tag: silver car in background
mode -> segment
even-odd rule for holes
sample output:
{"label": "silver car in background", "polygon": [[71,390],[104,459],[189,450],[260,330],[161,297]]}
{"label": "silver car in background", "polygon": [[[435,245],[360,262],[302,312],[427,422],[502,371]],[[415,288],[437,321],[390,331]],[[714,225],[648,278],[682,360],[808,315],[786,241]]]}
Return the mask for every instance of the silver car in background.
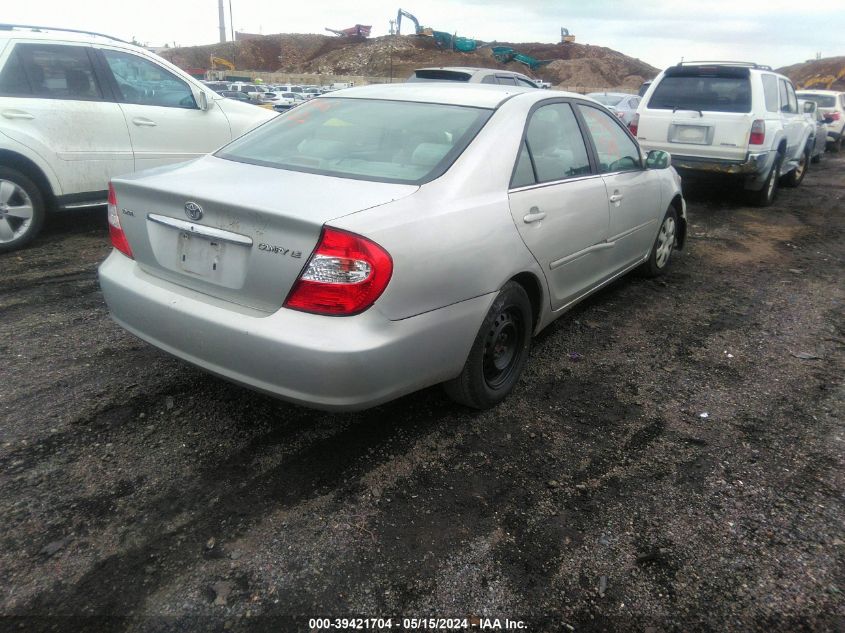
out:
{"label": "silver car in background", "polygon": [[641,101],[641,97],[637,95],[633,94],[613,92],[597,92],[586,94],[587,97],[599,102],[613,112],[627,125],[631,122]]}
{"label": "silver car in background", "polygon": [[576,94],[446,82],[376,85],[339,91],[313,100],[241,137],[214,154],[185,164],[113,180],[110,192],[109,219],[114,250],[99,269],[101,286],[114,320],[142,339],[211,373],[294,402],[325,409],[362,409],[441,382],[456,401],[478,408],[494,406],[513,389],[527,360],[531,337],[584,297],[637,267],[654,276],[666,271],[673,248],[683,246],[687,219],[679,180],[665,151],[644,155],[624,125],[602,107]]}

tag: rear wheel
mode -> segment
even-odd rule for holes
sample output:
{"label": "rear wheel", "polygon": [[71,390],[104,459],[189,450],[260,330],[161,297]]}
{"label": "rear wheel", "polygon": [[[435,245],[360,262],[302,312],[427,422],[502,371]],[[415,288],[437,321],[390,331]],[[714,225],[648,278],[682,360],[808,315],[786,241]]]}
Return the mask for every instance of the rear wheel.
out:
{"label": "rear wheel", "polygon": [[791,171],[783,177],[782,182],[783,185],[789,187],[798,187],[805,177],[810,160],[811,149],[807,147],[801,156],[798,165]]}
{"label": "rear wheel", "polygon": [[0,167],[0,253],[16,250],[26,245],[39,233],[43,224],[46,211],[42,194],[36,185],[26,176],[15,169]]}
{"label": "rear wheel", "polygon": [[761,190],[750,192],[750,198],[752,203],[760,207],[770,206],[774,201],[778,188],[780,167],[782,160],[782,155],[778,153],[775,159],[770,172]]}
{"label": "rear wheel", "polygon": [[444,384],[445,391],[456,402],[478,409],[486,409],[498,404],[512,391],[520,376],[528,356],[530,346],[532,326],[532,311],[529,298],[523,287],[515,282],[507,282],[500,291],[484,320],[475,339],[468,358],[460,375]]}
{"label": "rear wheel", "polygon": [[[841,134],[838,139],[830,144],[831,151],[837,153],[841,151],[842,145],[843,140]],[[845,128],[843,128],[843,133],[845,133]]]}

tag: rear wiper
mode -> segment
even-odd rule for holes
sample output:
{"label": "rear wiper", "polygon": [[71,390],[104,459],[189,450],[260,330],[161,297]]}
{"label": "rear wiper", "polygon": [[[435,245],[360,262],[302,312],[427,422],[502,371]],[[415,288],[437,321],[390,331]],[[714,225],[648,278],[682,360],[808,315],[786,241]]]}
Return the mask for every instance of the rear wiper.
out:
{"label": "rear wiper", "polygon": [[685,110],[694,111],[699,113],[700,117],[703,118],[703,111],[699,109],[689,108],[682,108],[679,106],[675,105],[672,109],[672,114],[676,113],[678,109]]}

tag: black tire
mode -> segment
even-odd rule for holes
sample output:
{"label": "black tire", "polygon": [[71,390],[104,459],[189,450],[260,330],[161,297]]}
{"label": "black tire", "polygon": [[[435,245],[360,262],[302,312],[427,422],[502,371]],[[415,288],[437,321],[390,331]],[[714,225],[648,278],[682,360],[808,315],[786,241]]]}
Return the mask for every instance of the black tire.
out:
{"label": "black tire", "polygon": [[670,206],[663,218],[648,259],[641,267],[641,272],[647,277],[656,277],[664,274],[668,268],[677,240],[678,220],[677,213],[674,207]]}
{"label": "black tire", "polygon": [[803,180],[805,176],[810,163],[810,157],[811,151],[809,147],[807,147],[802,154],[798,166],[783,177],[781,184],[784,186],[794,188],[799,186]]}
{"label": "black tire", "polygon": [[[40,231],[44,223],[46,212],[44,197],[37,185],[24,174],[17,170],[0,166],[0,253],[10,252],[22,248],[32,240]],[[25,207],[32,207],[30,218],[19,217]]]}
{"label": "black tire", "polygon": [[774,201],[777,194],[779,179],[778,175],[782,161],[782,155],[778,153],[775,159],[769,174],[761,190],[750,192],[750,200],[754,205],[762,207],[770,206]]}
{"label": "black tire", "polygon": [[[842,144],[843,140],[841,134],[840,137],[829,145],[830,149],[833,153],[839,153],[842,148]],[[843,133],[845,133],[845,128],[843,128]]]}
{"label": "black tire", "polygon": [[820,163],[822,159],[822,156],[825,150],[821,150],[823,151],[811,157],[811,163],[816,164]]}
{"label": "black tire", "polygon": [[479,330],[461,374],[455,378],[444,383],[444,388],[448,396],[459,403],[477,409],[486,409],[494,406],[506,398],[519,380],[529,354],[533,325],[531,304],[524,287],[512,281],[505,284],[494,301]]}

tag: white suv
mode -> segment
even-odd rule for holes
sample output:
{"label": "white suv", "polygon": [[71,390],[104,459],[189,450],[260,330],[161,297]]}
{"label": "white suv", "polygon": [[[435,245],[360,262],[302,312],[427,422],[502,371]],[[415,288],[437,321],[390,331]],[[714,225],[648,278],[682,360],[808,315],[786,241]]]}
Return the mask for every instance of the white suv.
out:
{"label": "white suv", "polygon": [[277,114],[271,111],[225,99],[168,62],[141,48],[107,36],[84,32],[0,24],[0,253],[22,247],[39,232],[48,209],[70,209],[105,205],[110,178],[150,167],[185,161],[210,152]]}
{"label": "white suv", "polygon": [[765,207],[773,202],[779,182],[788,186],[799,186],[810,161],[812,127],[799,108],[794,88],[788,77],[772,72],[769,67],[750,63],[730,62],[687,62],[666,69],[653,82],[645,94],[630,127],[645,151],[657,149],[671,152],[673,165],[682,174],[706,173],[739,176],[755,203]]}

